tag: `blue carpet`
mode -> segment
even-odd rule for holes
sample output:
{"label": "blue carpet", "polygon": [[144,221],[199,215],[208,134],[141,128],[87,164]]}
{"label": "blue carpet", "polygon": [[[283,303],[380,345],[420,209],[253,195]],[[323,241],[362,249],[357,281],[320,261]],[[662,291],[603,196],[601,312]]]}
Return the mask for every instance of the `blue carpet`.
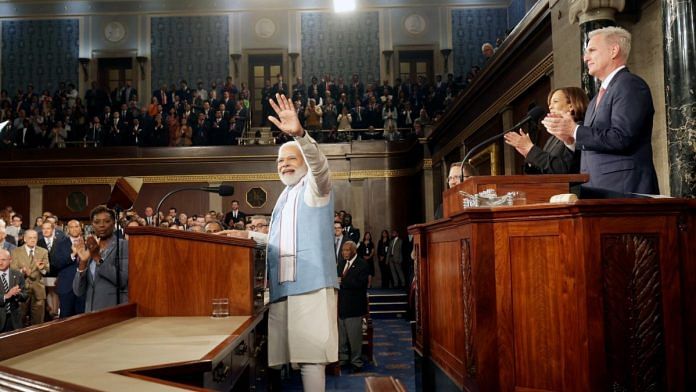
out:
{"label": "blue carpet", "polygon": [[[373,319],[374,341],[374,357],[371,363],[366,364],[362,372],[355,374],[351,374],[349,368],[343,368],[341,376],[333,376],[327,375],[326,380],[327,391],[365,391],[365,385],[364,378],[368,376],[391,376],[402,381],[406,387],[408,391],[415,391],[414,353],[412,347],[411,331],[409,322],[402,319]],[[299,370],[293,370],[288,379],[283,380],[283,391],[302,391],[302,385]]]}

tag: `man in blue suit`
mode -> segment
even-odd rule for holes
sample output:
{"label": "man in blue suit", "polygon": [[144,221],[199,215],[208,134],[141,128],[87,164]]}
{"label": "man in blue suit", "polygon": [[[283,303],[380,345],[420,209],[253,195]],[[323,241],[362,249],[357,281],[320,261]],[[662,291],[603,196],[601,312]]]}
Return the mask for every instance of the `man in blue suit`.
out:
{"label": "man in blue suit", "polygon": [[629,56],[631,44],[631,34],[620,27],[607,27],[590,32],[584,60],[587,64],[589,74],[602,81],[600,92],[590,101],[583,125],[576,125],[569,113],[561,116],[549,116],[542,122],[550,133],[562,140],[570,149],[581,149],[581,172],[589,173],[591,179],[584,187],[584,194],[619,196],[633,193],[658,194],[659,190],[652,157],[651,137],[654,110],[650,90],[644,80],[628,71],[625,65]]}

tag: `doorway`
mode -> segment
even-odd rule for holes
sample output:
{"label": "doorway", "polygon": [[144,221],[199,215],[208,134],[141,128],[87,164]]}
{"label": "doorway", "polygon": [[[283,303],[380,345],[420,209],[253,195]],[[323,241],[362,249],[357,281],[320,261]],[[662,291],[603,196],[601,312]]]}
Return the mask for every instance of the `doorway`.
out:
{"label": "doorway", "polygon": [[133,59],[129,57],[124,58],[102,58],[98,59],[98,82],[99,86],[106,90],[110,96],[113,104],[117,104],[120,103],[120,98],[116,92],[118,92],[120,87],[125,85],[126,81],[130,81],[133,86]]}
{"label": "doorway", "polygon": [[420,75],[426,78],[429,83],[433,83],[434,79],[433,70],[433,50],[414,50],[412,51],[399,51],[398,77],[404,82],[410,81],[415,83]]}
{"label": "doorway", "polygon": [[276,81],[276,74],[283,74],[282,66],[283,58],[281,54],[264,54],[262,55],[249,55],[249,70],[248,75],[250,75],[249,82],[249,89],[251,93],[252,111],[251,116],[252,120],[251,125],[256,127],[266,124],[266,114],[264,114],[264,107],[268,106],[264,103],[263,90],[265,80],[271,80],[271,87]]}

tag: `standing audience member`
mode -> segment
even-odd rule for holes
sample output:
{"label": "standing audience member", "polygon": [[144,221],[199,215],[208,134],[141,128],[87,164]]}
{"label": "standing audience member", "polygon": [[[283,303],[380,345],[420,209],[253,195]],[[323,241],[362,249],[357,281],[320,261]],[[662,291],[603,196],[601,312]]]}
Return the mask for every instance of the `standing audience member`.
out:
{"label": "standing audience member", "polygon": [[391,234],[391,241],[389,246],[388,261],[395,288],[401,288],[406,286],[405,278],[402,266],[402,242],[397,231],[392,229]]}
{"label": "standing audience member", "polygon": [[[94,235],[87,238],[84,247],[76,249],[79,261],[77,272],[73,281],[73,290],[76,296],[85,296],[85,311],[91,312],[117,305],[117,294],[120,298],[120,303],[128,303],[128,244],[126,240],[117,241],[116,235],[114,235],[116,218],[115,212],[102,205],[93,209],[90,214]],[[119,254],[120,264],[119,270],[116,269],[116,242],[120,242]],[[120,287],[117,287],[117,274],[120,274]]]}
{"label": "standing audience member", "polygon": [[12,238],[8,236],[7,237],[6,230],[8,230],[4,227],[0,227],[0,249],[4,249],[8,251],[8,252],[12,252],[16,247],[16,245],[8,241],[8,238]]}
{"label": "standing audience member", "polygon": [[350,241],[352,241],[356,244],[360,243],[360,230],[352,226],[352,215],[347,213],[343,217],[342,225],[343,223],[343,231]]}
{"label": "standing audience member", "polygon": [[381,232],[380,240],[378,241],[377,252],[381,278],[381,288],[385,289],[390,287],[392,284],[392,279],[389,265],[388,261],[388,257],[390,249],[390,240],[389,233],[386,229]]}
{"label": "standing audience member", "polygon": [[[60,251],[56,252],[55,261],[51,260],[51,269],[57,271],[57,276],[56,291],[59,297],[60,308],[59,317],[64,318],[79,314],[84,312],[85,304],[84,296],[77,296],[73,291],[73,283],[76,273],[78,265],[78,249],[84,248],[84,241],[81,224],[76,220],[70,220],[67,225],[68,236],[59,245]],[[67,255],[64,255],[65,251],[62,248],[67,245]]]}
{"label": "standing audience member", "polygon": [[22,272],[28,281],[26,282],[29,295],[29,304],[24,306],[22,309],[21,319],[24,320],[25,314],[30,310],[31,318],[31,325],[37,325],[44,321],[46,293],[43,277],[48,273],[50,268],[48,258],[48,252],[44,249],[37,246],[38,238],[38,233],[34,230],[26,230],[24,236],[24,245],[15,249],[12,254],[12,262],[11,267]]}
{"label": "standing audience member", "polygon": [[25,281],[23,273],[16,269],[10,267],[12,259],[10,253],[4,249],[0,249],[0,288],[3,294],[0,304],[0,332],[7,332],[22,328],[22,318],[21,303],[25,302],[28,298],[27,288],[25,286]]}
{"label": "standing audience member", "polygon": [[225,215],[224,222],[228,227],[232,227],[238,222],[245,222],[246,218],[246,214],[239,209],[240,204],[238,200],[233,200],[231,203],[231,210]]}
{"label": "standing audience member", "polygon": [[371,287],[371,282],[375,275],[374,257],[376,253],[375,245],[372,239],[372,236],[370,232],[365,232],[363,238],[358,247],[358,253],[361,258],[367,262],[369,269],[369,276],[368,287]]}
{"label": "standing audience member", "polygon": [[368,313],[367,292],[369,277],[369,266],[357,253],[356,244],[351,241],[346,241],[343,246],[341,252],[342,256],[337,268],[340,279],[340,285],[338,297],[339,358],[341,364],[350,364],[353,373],[361,372],[364,363],[362,356],[362,318]]}

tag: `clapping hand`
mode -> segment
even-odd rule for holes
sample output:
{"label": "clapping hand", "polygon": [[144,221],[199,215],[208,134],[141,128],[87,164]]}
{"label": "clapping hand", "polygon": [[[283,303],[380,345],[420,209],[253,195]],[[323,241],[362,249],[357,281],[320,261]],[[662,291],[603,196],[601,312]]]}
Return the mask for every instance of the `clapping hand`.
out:
{"label": "clapping hand", "polygon": [[534,145],[531,140],[528,134],[520,129],[519,133],[515,132],[509,132],[504,135],[505,142],[509,145],[513,147],[522,155],[526,158],[529,152]]}
{"label": "clapping hand", "polygon": [[548,132],[562,141],[566,144],[572,144],[576,142],[573,136],[576,124],[575,121],[570,113],[567,112],[562,114],[549,113],[542,122]]}
{"label": "clapping hand", "polygon": [[271,99],[269,102],[272,107],[279,118],[268,116],[268,120],[270,121],[283,132],[291,136],[303,136],[304,131],[295,110],[294,104],[283,95],[279,94],[276,94],[277,103]]}

